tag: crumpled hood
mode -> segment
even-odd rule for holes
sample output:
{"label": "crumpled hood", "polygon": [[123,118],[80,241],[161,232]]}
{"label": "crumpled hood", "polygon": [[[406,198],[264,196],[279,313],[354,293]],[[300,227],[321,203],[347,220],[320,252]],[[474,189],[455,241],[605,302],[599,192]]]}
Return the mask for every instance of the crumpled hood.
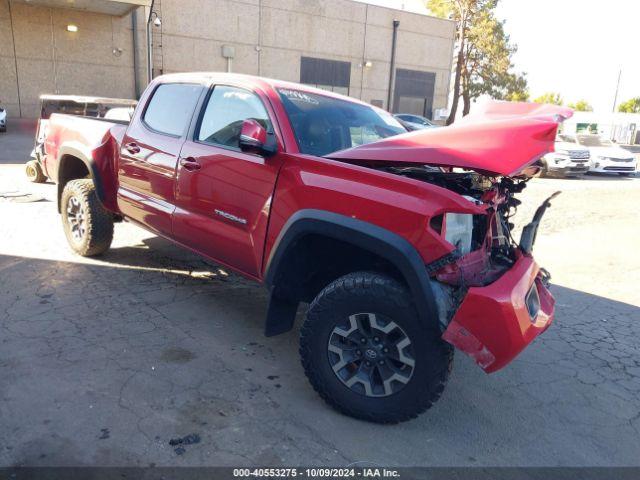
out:
{"label": "crumpled hood", "polygon": [[387,138],[382,140],[329,154],[327,158],[354,162],[393,164],[424,164],[446,167],[457,167],[494,175],[512,176],[517,174],[553,149],[558,125],[573,114],[573,109],[553,105],[513,102],[490,101],[481,106],[476,111],[445,128],[420,130]]}

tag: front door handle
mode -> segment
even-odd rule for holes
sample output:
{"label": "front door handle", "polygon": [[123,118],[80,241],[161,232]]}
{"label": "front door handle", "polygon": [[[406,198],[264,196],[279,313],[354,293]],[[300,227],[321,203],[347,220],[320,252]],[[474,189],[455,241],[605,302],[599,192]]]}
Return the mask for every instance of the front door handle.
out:
{"label": "front door handle", "polygon": [[129,153],[133,155],[140,153],[140,147],[135,143],[134,142],[130,142],[130,143],[125,144],[124,149]]}
{"label": "front door handle", "polygon": [[200,163],[195,159],[192,157],[189,157],[185,158],[181,158],[180,161],[180,165],[186,169],[186,170],[191,171],[199,170],[201,167]]}

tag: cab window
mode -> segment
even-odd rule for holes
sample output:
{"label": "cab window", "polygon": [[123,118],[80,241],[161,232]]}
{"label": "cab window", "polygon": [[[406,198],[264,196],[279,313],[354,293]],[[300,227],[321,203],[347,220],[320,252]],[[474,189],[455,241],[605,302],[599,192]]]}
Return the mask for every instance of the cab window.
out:
{"label": "cab window", "polygon": [[247,119],[254,119],[269,131],[272,127],[266,110],[261,100],[256,94],[244,89],[228,86],[216,86],[209,97],[196,137],[198,141],[206,143],[239,149],[239,139],[243,121]]}
{"label": "cab window", "polygon": [[152,97],[147,106],[143,119],[144,123],[155,131],[166,134],[176,136],[181,136],[186,130],[192,117],[197,102],[202,90],[202,86],[193,84],[162,84],[156,88]]}

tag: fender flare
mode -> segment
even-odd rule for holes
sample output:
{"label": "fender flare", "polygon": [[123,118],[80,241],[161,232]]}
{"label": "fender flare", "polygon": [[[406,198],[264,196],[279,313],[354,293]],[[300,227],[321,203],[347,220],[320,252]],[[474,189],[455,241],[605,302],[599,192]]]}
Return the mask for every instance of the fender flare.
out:
{"label": "fender flare", "polygon": [[[272,249],[265,271],[264,283],[270,289],[271,293],[266,329],[267,336],[283,333],[283,326],[274,316],[289,312],[283,312],[282,302],[275,298],[273,287],[277,281],[279,267],[287,255],[287,251],[306,235],[317,234],[345,242],[373,253],[390,262],[400,271],[410,290],[421,322],[425,326],[438,326],[438,310],[434,295],[424,262],[414,247],[404,238],[399,235],[381,227],[365,221],[331,212],[312,209],[305,209],[297,212],[291,216],[282,229]],[[293,309],[293,316],[296,309],[289,303],[289,310]],[[287,324],[283,319],[279,321]]]}
{"label": "fender flare", "polygon": [[77,158],[84,163],[91,175],[96,191],[96,193],[100,202],[104,202],[105,196],[100,174],[96,164],[91,155],[82,144],[65,144],[59,148],[58,152],[57,161],[56,182],[58,186],[58,210],[60,213],[60,200],[62,195],[62,191],[64,187],[60,182],[60,174],[62,170],[62,161],[65,155],[72,156]]}

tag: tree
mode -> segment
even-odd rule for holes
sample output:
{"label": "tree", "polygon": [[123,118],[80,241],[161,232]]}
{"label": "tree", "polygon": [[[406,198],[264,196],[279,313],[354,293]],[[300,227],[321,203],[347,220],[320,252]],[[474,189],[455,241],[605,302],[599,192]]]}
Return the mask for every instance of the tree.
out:
{"label": "tree", "polygon": [[520,91],[514,92],[507,96],[506,100],[514,102],[524,102],[529,101],[530,97],[530,96],[529,92],[525,90],[526,91]]}
{"label": "tree", "polygon": [[625,102],[621,103],[618,107],[618,112],[629,113],[640,113],[640,97],[636,97],[630,99]]}
{"label": "tree", "polygon": [[568,106],[576,111],[589,112],[593,111],[593,107],[585,100],[583,99],[573,103],[569,103]]}
{"label": "tree", "polygon": [[470,110],[472,99],[484,94],[496,99],[508,100],[514,96],[518,98],[527,96],[527,81],[524,75],[511,72],[512,66],[511,58],[517,48],[510,44],[509,37],[504,30],[504,23],[496,19],[491,9],[480,13],[477,19],[469,30],[464,66],[462,71],[463,87],[462,91],[463,105],[463,115],[467,115]]}
{"label": "tree", "polygon": [[535,103],[542,103],[559,105],[563,105],[563,99],[559,93],[551,92],[547,92],[538,97],[532,100]]}
{"label": "tree", "polygon": [[521,97],[528,97],[526,90],[526,77],[512,72],[511,57],[517,48],[510,44],[508,35],[504,32],[503,23],[497,20],[494,13],[498,0],[427,0],[427,6],[433,14],[440,17],[453,19],[456,23],[456,34],[457,48],[451,111],[446,123],[451,125],[455,118],[461,96],[464,103],[463,112],[465,116],[470,110],[471,100],[483,94],[487,94],[499,99],[508,99],[512,96]]}
{"label": "tree", "polygon": [[511,76],[508,80],[508,85],[506,95],[500,98],[501,99],[510,101],[515,102],[524,102],[529,101],[530,97],[526,78],[524,74],[511,74]]}

